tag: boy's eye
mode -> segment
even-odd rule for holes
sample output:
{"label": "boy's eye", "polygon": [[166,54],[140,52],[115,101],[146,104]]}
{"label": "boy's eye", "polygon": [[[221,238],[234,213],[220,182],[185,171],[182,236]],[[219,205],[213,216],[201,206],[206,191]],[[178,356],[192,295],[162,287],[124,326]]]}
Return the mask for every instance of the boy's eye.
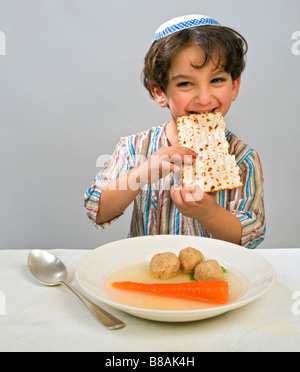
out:
{"label": "boy's eye", "polygon": [[187,87],[191,85],[191,83],[187,82],[180,82],[180,84],[179,82],[177,86],[180,87]]}
{"label": "boy's eye", "polygon": [[225,81],[227,79],[223,78],[215,78],[210,82],[215,83],[220,83]]}

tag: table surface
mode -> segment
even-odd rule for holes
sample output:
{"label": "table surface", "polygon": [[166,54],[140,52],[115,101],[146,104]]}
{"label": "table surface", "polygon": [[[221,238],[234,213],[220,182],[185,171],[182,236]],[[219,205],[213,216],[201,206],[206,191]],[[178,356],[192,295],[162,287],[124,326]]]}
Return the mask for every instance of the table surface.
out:
{"label": "table surface", "polygon": [[[256,253],[267,259],[275,269],[276,279],[272,288],[264,295],[252,303],[214,318],[189,323],[166,323],[150,321],[135,317],[104,305],[102,306],[126,322],[126,327],[119,330],[107,330],[97,321],[76,297],[63,286],[47,287],[40,285],[33,277],[27,267],[28,250],[0,250],[0,351],[65,351],[134,352],[189,352],[212,351],[300,351],[300,277],[299,273],[300,257],[300,249],[282,249],[257,249]],[[51,251],[65,262],[70,274],[70,281],[74,283],[74,275],[77,264],[89,251],[59,249]]]}

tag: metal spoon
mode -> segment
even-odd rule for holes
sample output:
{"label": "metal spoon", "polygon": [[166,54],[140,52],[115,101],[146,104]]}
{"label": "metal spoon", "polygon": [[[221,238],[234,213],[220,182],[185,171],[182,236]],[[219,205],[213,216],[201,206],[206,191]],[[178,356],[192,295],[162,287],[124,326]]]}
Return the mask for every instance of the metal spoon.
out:
{"label": "metal spoon", "polygon": [[61,284],[63,284],[71,290],[89,309],[100,322],[108,329],[118,329],[124,327],[125,323],[104,310],[81,295],[67,283],[68,273],[66,268],[62,261],[52,254],[46,251],[37,249],[32,251],[31,251],[28,257],[28,265],[31,272],[42,284],[49,286],[55,286]]}

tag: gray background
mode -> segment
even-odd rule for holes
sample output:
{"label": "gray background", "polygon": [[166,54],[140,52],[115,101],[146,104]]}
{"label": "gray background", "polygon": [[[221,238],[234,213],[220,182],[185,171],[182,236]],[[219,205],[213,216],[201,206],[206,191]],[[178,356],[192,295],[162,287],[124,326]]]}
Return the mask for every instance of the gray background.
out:
{"label": "gray background", "polygon": [[143,58],[149,47],[155,30],[161,23],[175,16],[193,13],[209,15],[242,33],[249,42],[249,54],[239,97],[226,117],[227,127],[257,150],[261,157],[265,180],[265,198],[267,225],[267,236],[260,248],[281,247],[300,247],[299,228],[299,199],[300,173],[299,168],[300,110],[300,56],[292,54],[292,34],[300,29],[300,0],[234,0],[186,1],[162,0],[143,1],[139,0],[0,0],[0,30],[5,33],[7,40],[6,55],[0,58],[0,249],[41,248],[95,248],[104,243],[126,237],[129,229],[130,210],[107,231],[97,231],[87,219],[83,206],[83,196],[97,172],[96,161],[101,154],[111,154],[119,137],[132,134],[169,120],[169,112],[158,107],[140,83]]}

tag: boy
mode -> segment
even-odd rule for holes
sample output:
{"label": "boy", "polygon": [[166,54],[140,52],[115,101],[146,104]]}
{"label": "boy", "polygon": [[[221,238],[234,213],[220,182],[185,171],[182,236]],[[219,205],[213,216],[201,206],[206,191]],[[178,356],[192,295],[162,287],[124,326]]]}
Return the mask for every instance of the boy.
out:
{"label": "boy", "polygon": [[184,163],[193,162],[197,154],[187,148],[178,146],[176,120],[180,116],[198,112],[220,112],[225,116],[229,110],[232,102],[237,98],[241,81],[241,74],[244,69],[247,44],[243,37],[233,30],[219,25],[216,21],[208,17],[197,15],[191,15],[174,19],[164,24],[157,30],[151,47],[145,58],[143,81],[151,96],[163,108],[168,107],[172,116],[169,123],[152,128],[148,131],[120,139],[108,164],[96,177],[93,185],[85,194],[85,205],[89,218],[99,227],[105,228],[134,201],[134,207],[129,236],[164,234],[174,234],[204,236],[229,241],[253,249],[264,239],[265,225],[263,193],[263,177],[259,158],[256,152],[237,138],[234,134],[226,129],[226,136],[230,154],[235,155],[240,170],[241,180],[244,186],[238,189],[221,191],[216,193],[204,193],[198,188],[188,189],[174,186],[174,174],[180,170],[174,159]]}

